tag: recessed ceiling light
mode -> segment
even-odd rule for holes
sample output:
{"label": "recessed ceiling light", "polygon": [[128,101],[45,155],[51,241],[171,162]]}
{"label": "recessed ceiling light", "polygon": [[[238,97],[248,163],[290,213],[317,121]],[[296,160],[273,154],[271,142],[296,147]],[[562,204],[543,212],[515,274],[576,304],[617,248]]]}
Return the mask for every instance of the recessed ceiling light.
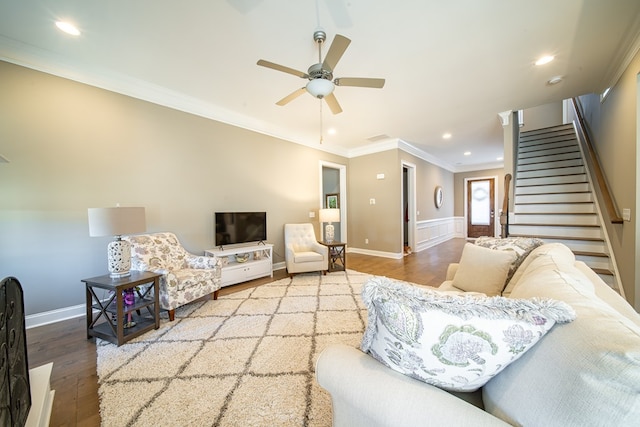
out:
{"label": "recessed ceiling light", "polygon": [[538,59],[535,63],[535,65],[543,65],[548,63],[554,60],[554,56],[550,55],[546,56],[544,56]]}
{"label": "recessed ceiling light", "polygon": [[66,33],[71,35],[78,36],[81,34],[77,27],[72,24],[68,22],[62,21],[56,21],[56,26],[62,31]]}
{"label": "recessed ceiling light", "polygon": [[452,136],[452,134],[450,133],[444,133],[442,136],[443,139],[450,139]]}
{"label": "recessed ceiling light", "polygon": [[548,80],[547,84],[550,85],[554,85],[560,83],[562,80],[563,79],[562,76],[555,76]]}
{"label": "recessed ceiling light", "polygon": [[467,156],[471,155],[471,152],[469,151],[467,151],[463,153],[466,157]]}
{"label": "recessed ceiling light", "polygon": [[496,160],[498,161],[502,161],[503,159],[503,157],[497,157]]}

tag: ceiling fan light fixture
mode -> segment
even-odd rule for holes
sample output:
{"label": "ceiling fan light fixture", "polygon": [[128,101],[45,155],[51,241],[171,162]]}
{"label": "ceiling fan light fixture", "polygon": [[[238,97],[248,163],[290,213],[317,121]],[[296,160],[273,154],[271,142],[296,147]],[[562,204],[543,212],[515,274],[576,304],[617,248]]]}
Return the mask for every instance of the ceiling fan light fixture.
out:
{"label": "ceiling fan light fixture", "polygon": [[335,87],[334,83],[329,80],[320,78],[310,80],[308,84],[306,85],[306,89],[310,94],[316,98],[321,99],[331,94]]}
{"label": "ceiling fan light fixture", "polygon": [[69,22],[63,21],[58,21],[54,24],[58,27],[57,28],[66,33],[74,36],[78,36],[81,34],[79,30],[76,26]]}

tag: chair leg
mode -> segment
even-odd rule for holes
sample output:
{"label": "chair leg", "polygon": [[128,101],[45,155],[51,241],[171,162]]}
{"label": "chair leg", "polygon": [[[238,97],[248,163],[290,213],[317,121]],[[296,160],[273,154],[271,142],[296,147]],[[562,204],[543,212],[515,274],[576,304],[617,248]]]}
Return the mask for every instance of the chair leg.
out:
{"label": "chair leg", "polygon": [[169,317],[169,321],[174,321],[175,317],[175,309],[171,309],[173,310],[169,310],[168,313]]}
{"label": "chair leg", "polygon": [[325,275],[327,274],[327,270],[323,270],[322,272],[324,276]]}
{"label": "chair leg", "polygon": [[218,299],[219,291],[220,290],[217,290],[213,292],[213,299],[216,300]]}

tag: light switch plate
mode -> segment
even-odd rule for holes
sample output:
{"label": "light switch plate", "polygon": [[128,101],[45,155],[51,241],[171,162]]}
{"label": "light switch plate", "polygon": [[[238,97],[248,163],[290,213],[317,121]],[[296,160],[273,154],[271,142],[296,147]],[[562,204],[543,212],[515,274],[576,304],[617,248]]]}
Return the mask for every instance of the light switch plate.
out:
{"label": "light switch plate", "polygon": [[625,221],[631,221],[631,209],[627,208],[624,208],[623,210],[623,214],[622,214],[624,222]]}
{"label": "light switch plate", "polygon": [[309,218],[315,218],[315,212],[311,211],[309,213]]}

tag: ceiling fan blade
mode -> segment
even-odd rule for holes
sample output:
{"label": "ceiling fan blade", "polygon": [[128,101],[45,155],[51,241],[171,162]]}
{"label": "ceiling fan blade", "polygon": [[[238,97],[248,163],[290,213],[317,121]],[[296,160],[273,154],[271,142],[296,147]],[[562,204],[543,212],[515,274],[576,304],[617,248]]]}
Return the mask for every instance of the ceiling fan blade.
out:
{"label": "ceiling fan blade", "polygon": [[358,87],[379,88],[383,88],[385,83],[385,79],[373,78],[352,78],[344,77],[334,79],[334,83],[338,86],[351,86]]}
{"label": "ceiling fan blade", "polygon": [[351,40],[337,33],[323,62],[322,67],[331,71],[333,71],[336,65],[346,50],[349,45]]}
{"label": "ceiling fan blade", "polygon": [[338,102],[337,99],[333,93],[330,94],[324,97],[324,99],[327,103],[329,107],[334,115],[337,114],[341,113],[343,111]]}
{"label": "ceiling fan blade", "polygon": [[257,65],[273,69],[279,71],[291,74],[305,79],[309,77],[306,73],[284,66],[261,59],[257,63]]}
{"label": "ceiling fan blade", "polygon": [[303,88],[298,89],[285,97],[276,103],[277,105],[282,106],[286,105],[287,104],[304,93],[306,92],[306,87],[301,87]]}

